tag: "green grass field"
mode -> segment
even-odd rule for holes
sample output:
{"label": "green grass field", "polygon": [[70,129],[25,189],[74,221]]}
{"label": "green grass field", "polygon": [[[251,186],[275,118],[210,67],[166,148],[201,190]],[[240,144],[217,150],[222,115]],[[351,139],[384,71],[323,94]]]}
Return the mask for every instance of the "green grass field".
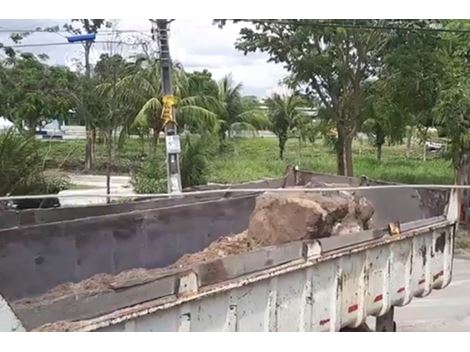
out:
{"label": "green grass field", "polygon": [[[335,154],[320,141],[313,144],[303,145],[299,153],[298,140],[292,139],[288,141],[284,160],[279,159],[278,155],[277,138],[252,138],[250,139],[235,139],[230,141],[232,151],[212,161],[211,166],[209,181],[220,183],[237,183],[269,177],[277,177],[283,175],[288,165],[298,164],[302,169],[330,173],[336,173],[336,161]],[[405,146],[384,146],[382,159],[382,163],[377,163],[374,148],[365,142],[361,143],[354,143],[354,168],[355,175],[366,175],[370,178],[405,183],[451,183],[453,172],[449,162],[440,157],[428,157],[427,161],[421,161],[421,147],[417,146],[412,152],[409,159],[405,158]],[[69,171],[83,172],[85,141],[68,141],[62,142],[43,143],[42,150],[47,168],[57,168]],[[116,152],[112,169],[114,174],[127,174],[139,167],[141,160],[141,146],[138,140],[129,139],[124,148]],[[106,153],[104,145],[97,145],[97,158],[94,173],[104,173],[106,169]],[[162,142],[159,147],[164,147]]]}
{"label": "green grass field", "polygon": [[[302,169],[330,173],[336,173],[336,158],[334,153],[320,142],[303,146],[299,153],[298,140],[289,140],[284,161],[279,160],[278,155],[277,141],[272,138],[258,138],[238,140],[234,142],[235,150],[231,155],[214,161],[210,176],[211,181],[220,183],[241,182],[267,177],[274,177],[282,175],[285,171],[287,165],[297,164]],[[354,149],[354,169],[355,175],[366,175],[370,178],[405,183],[452,183],[453,173],[449,161],[440,158],[430,157],[424,162],[421,158],[421,148],[412,151],[409,159],[405,158],[406,146],[396,146],[384,147],[381,163],[377,163],[374,149],[366,143],[360,144],[355,142]]]}

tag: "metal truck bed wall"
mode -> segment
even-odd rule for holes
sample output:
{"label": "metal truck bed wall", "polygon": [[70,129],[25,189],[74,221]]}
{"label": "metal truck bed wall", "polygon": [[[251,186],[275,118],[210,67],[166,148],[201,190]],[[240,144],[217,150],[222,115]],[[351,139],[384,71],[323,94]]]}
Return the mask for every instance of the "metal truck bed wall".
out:
{"label": "metal truck bed wall", "polygon": [[[72,307],[70,320],[39,327],[40,331],[277,331],[337,331],[344,327],[357,327],[369,316],[380,316],[385,314],[394,306],[406,305],[415,297],[427,296],[433,289],[445,288],[451,280],[453,251],[454,223],[442,217],[403,224],[400,232],[390,235],[382,231],[366,231],[342,238],[335,237],[314,241],[298,242],[265,249],[253,256],[249,253],[220,259],[212,263],[203,264],[175,278],[175,284],[169,286],[162,278],[160,287],[153,283],[155,299],[120,309],[110,310],[104,314],[92,310],[87,314],[96,316],[90,319],[72,319],[73,314],[77,317],[79,309]],[[212,266],[220,276],[214,276],[208,268]],[[91,301],[81,306],[85,310],[90,308]],[[28,322],[28,316],[22,311],[24,321]],[[35,317],[34,312],[29,312],[29,318]],[[269,264],[264,258],[271,258]],[[64,313],[56,309],[56,314]],[[164,293],[162,287],[168,287]]]}
{"label": "metal truck bed wall", "polygon": [[[172,263],[184,254],[202,250],[211,242],[221,236],[238,233],[246,229],[255,201],[256,194],[228,198],[152,209],[40,224],[0,230],[0,293],[10,301],[41,294],[61,283],[81,281],[98,273],[114,274],[135,267],[153,268],[165,266]],[[376,215],[379,220],[375,225],[381,227],[392,221],[425,218],[427,214],[417,204],[421,203],[418,197],[394,197],[392,201],[400,203],[393,208],[391,199],[378,197],[373,202],[377,210]],[[328,182],[357,182],[357,179],[343,178],[336,176],[334,181],[327,175],[322,175]],[[393,213],[394,209],[407,209],[399,214]]]}
{"label": "metal truck bed wall", "polygon": [[62,283],[69,282],[77,282],[99,273],[115,274],[125,270],[139,267],[148,268],[164,267],[172,263],[185,254],[200,251],[222,235],[239,233],[247,228],[249,216],[253,209],[255,202],[254,196],[243,197],[210,201],[164,208],[73,220],[0,231],[0,293],[10,301],[41,294]]}
{"label": "metal truck bed wall", "polygon": [[344,327],[357,327],[369,316],[379,316],[385,314],[393,306],[407,305],[413,298],[426,296],[434,289],[444,288],[451,282],[453,250],[453,225],[444,224],[415,234],[410,233],[388,243],[359,245],[355,248],[325,254],[317,260],[302,260],[296,264],[255,274],[250,278],[236,280],[232,284],[222,285],[211,288],[213,295],[199,297],[195,295],[193,300],[175,300],[174,305],[166,308],[149,303],[147,307],[124,310],[83,323],[81,329],[109,331],[337,331]]}
{"label": "metal truck bed wall", "polygon": [[[215,200],[221,198],[221,194],[209,194],[205,195],[190,195],[182,197],[131,201],[123,203],[58,208],[19,210],[4,210],[0,211],[0,229],[37,225],[61,221],[72,220],[81,218],[126,213],[134,211],[155,209],[177,205],[186,204],[209,200]],[[284,178],[279,178],[275,179],[269,179],[252,182],[233,185],[225,185],[197,186],[187,191],[196,190],[226,188],[234,189],[241,188],[277,188],[283,186]]]}
{"label": "metal truck bed wall", "polygon": [[[375,211],[373,222],[376,227],[382,227],[393,221],[407,222],[442,215],[449,200],[449,191],[445,190],[431,189],[420,189],[404,188],[402,189],[375,189],[358,191],[357,194],[362,195],[369,199],[374,205]],[[362,181],[358,178],[324,174],[306,171],[294,172],[287,176],[287,186],[304,185],[312,179],[319,182],[328,183],[348,184],[352,186],[383,185],[393,185],[397,183],[372,180]]]}

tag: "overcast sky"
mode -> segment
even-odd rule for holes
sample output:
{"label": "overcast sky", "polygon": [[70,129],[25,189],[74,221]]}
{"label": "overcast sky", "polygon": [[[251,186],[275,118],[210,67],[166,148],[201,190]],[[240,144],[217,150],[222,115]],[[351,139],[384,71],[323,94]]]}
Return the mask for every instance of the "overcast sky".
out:
{"label": "overcast sky", "polygon": [[[203,20],[176,20],[171,25],[171,38],[170,47],[172,58],[182,63],[187,70],[201,70],[206,68],[213,73],[214,78],[218,79],[231,72],[234,79],[243,84],[244,94],[262,96],[269,95],[286,73],[282,66],[272,63],[267,63],[267,56],[259,53],[245,55],[234,48],[234,43],[238,36],[240,26],[231,24],[222,29],[212,25],[212,19]],[[66,65],[73,67],[75,61],[83,59],[83,49],[81,45],[48,46],[47,47],[16,49],[38,53],[46,53],[50,58],[50,63]],[[61,25],[67,20],[0,20],[0,31],[7,29],[27,29],[57,25]],[[54,33],[35,33],[25,39],[21,44],[66,42],[65,33],[60,34]],[[116,28],[126,30],[137,30],[150,34],[150,23],[147,19],[137,20],[123,20],[119,21]],[[99,57],[100,53],[109,50],[109,45],[95,44],[92,54],[93,62]],[[0,42],[9,43],[8,39],[9,33],[0,33]],[[99,35],[97,40],[109,40],[109,35]],[[119,50],[125,55],[129,52],[128,46]]]}

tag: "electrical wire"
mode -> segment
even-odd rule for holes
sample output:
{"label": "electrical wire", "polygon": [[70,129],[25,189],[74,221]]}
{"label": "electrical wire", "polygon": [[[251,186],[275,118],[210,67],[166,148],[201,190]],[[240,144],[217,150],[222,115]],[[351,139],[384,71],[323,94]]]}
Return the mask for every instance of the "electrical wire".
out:
{"label": "electrical wire", "polygon": [[327,22],[305,22],[293,20],[236,20],[240,22],[245,22],[257,24],[266,24],[266,23],[297,26],[315,27],[322,28],[350,29],[365,30],[386,30],[393,31],[414,32],[457,33],[463,33],[468,34],[470,33],[470,29],[462,29],[440,28],[431,28],[427,27],[423,28],[415,28],[399,26],[368,25],[354,24],[346,24]]}
{"label": "electrical wire", "polygon": [[[8,45],[4,45],[4,47],[14,48],[33,47],[42,47],[53,46],[72,45],[81,44],[81,42],[75,42],[71,43],[67,42],[59,42],[55,43],[42,43],[22,44]],[[131,43],[127,43],[119,41],[95,41],[92,43],[101,44],[116,44],[132,46],[138,45],[139,44]]]}
{"label": "electrical wire", "polygon": [[[73,34],[68,31],[64,30],[58,30],[36,29],[14,29],[2,27],[0,29],[0,33],[67,33],[71,35]],[[124,29],[120,30],[121,29],[117,29],[115,30],[100,30],[95,34],[110,33],[135,33],[148,34],[139,30]]]}

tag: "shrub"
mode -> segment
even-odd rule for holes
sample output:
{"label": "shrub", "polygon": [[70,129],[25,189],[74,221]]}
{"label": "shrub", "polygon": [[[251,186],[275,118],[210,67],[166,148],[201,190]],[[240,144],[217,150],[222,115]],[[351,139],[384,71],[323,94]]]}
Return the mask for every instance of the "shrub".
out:
{"label": "shrub", "polygon": [[146,159],[132,176],[131,183],[136,193],[167,193],[167,175],[165,159],[161,153],[158,153],[153,157]]}
{"label": "shrub", "polygon": [[39,142],[32,137],[26,137],[16,133],[13,128],[0,133],[0,195],[8,195],[6,194],[16,195],[37,194],[47,190],[47,182],[42,172],[43,170],[42,160],[39,155]]}
{"label": "shrub", "polygon": [[[211,159],[214,157],[217,150],[217,139],[211,136],[187,135],[182,141],[182,152],[180,156],[181,174],[182,187],[185,188],[200,185],[207,184]],[[132,177],[131,182],[136,193],[165,193],[167,190],[167,175],[165,155],[159,152],[155,157],[144,160],[140,167]]]}

